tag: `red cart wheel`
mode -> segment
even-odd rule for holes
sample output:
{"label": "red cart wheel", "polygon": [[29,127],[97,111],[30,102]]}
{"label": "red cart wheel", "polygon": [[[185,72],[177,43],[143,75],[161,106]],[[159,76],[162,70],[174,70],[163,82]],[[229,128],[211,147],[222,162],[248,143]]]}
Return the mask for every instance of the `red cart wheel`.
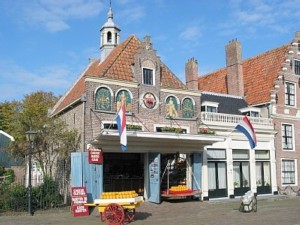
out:
{"label": "red cart wheel", "polygon": [[135,209],[125,209],[125,216],[124,220],[125,222],[129,222],[133,221],[133,220],[135,216]]}
{"label": "red cart wheel", "polygon": [[104,210],[104,217],[106,221],[109,225],[121,225],[123,223],[124,219],[124,211],[123,207],[118,204],[114,203],[110,203]]}

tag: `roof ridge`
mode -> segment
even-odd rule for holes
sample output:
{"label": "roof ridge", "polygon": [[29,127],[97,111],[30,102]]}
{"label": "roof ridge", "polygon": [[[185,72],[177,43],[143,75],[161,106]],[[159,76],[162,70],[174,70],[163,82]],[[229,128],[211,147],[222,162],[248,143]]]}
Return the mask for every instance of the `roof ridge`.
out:
{"label": "roof ridge", "polygon": [[212,74],[216,74],[215,73],[220,71],[226,69],[226,67],[222,67],[220,68],[219,68],[215,70],[214,70],[211,72],[205,74],[199,75],[199,78],[203,78]]}
{"label": "roof ridge", "polygon": [[255,59],[259,57],[261,57],[265,55],[270,54],[270,53],[282,48],[290,46],[290,44],[284,44],[284,45],[277,47],[273,49],[271,49],[267,51],[251,57],[244,60],[241,62],[243,63],[253,59]]}
{"label": "roof ridge", "polygon": [[175,74],[167,65],[160,60],[161,63],[166,69],[170,71],[170,72],[177,80],[179,82],[183,85],[184,88],[186,88],[186,86]]}
{"label": "roof ridge", "polygon": [[[262,57],[263,55],[270,54],[272,52],[285,47],[289,46],[291,44],[285,44],[281,46],[275,48],[259,54],[246,59],[242,60],[242,64],[254,59],[259,58],[257,57]],[[227,68],[225,65],[224,67],[222,67],[212,71],[212,72],[207,73],[199,76],[199,78],[203,78],[212,74],[215,74],[217,72]]]}
{"label": "roof ridge", "polygon": [[223,97],[227,97],[239,99],[245,99],[241,96],[238,96],[226,94],[219,93],[206,91],[202,91],[201,93],[211,95]]}
{"label": "roof ridge", "polygon": [[94,62],[95,61],[90,61],[88,65],[82,72],[80,75],[73,84],[62,96],[53,107],[50,113],[50,116],[53,116],[51,115],[58,113],[56,112],[55,112],[60,105],[68,95],[73,89],[80,80],[84,77],[86,72],[89,68]]}

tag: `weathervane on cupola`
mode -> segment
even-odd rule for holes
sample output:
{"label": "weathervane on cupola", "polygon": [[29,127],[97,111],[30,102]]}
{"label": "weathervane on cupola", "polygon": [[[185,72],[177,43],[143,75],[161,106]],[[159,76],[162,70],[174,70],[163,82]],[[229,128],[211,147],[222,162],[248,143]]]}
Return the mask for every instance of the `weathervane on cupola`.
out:
{"label": "weathervane on cupola", "polygon": [[102,62],[110,53],[113,49],[115,47],[120,43],[120,29],[113,21],[113,14],[111,4],[111,0],[110,1],[110,7],[107,15],[108,17],[107,21],[105,23],[100,30],[101,35],[100,46],[100,58]]}

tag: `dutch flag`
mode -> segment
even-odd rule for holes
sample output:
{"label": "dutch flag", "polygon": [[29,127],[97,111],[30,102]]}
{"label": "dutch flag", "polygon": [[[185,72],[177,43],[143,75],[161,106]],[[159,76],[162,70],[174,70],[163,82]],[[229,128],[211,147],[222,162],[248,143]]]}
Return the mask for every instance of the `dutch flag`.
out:
{"label": "dutch flag", "polygon": [[126,125],[126,111],[125,104],[122,104],[122,105],[117,115],[116,120],[118,128],[120,138],[120,142],[122,151],[128,150],[127,149],[127,142]]}
{"label": "dutch flag", "polygon": [[256,135],[253,127],[251,123],[247,117],[245,115],[242,120],[235,128],[236,129],[241,132],[248,138],[251,148],[252,149],[254,149],[257,144]]}

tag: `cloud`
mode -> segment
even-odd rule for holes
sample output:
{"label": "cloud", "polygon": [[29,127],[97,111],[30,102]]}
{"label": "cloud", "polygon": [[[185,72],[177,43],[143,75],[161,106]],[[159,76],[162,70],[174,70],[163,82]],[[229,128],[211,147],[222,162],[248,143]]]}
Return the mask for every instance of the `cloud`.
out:
{"label": "cloud", "polygon": [[36,71],[32,71],[19,65],[12,61],[0,60],[0,71],[1,69],[0,80],[1,78],[0,88],[2,91],[5,90],[4,94],[0,96],[0,101],[11,100],[15,99],[20,96],[39,90],[48,91],[53,91],[56,95],[60,94],[68,88],[73,81],[74,77],[70,75],[73,73],[67,68],[63,66],[50,66],[43,68],[41,68]]}
{"label": "cloud", "polygon": [[198,39],[198,38],[202,36],[199,26],[193,25],[192,26],[186,27],[185,30],[180,33],[179,38],[183,40],[190,41],[194,41]]}
{"label": "cloud", "polygon": [[146,13],[145,14],[145,10],[143,6],[138,6],[140,5],[133,6],[129,5],[129,6],[123,9],[122,10],[120,13],[118,13],[120,17],[124,19],[125,24],[128,24],[132,22],[135,22],[144,17]]}
{"label": "cloud", "polygon": [[[245,32],[253,33],[254,34],[259,32],[261,36],[265,34],[267,35],[271,32],[274,36],[275,33],[287,33],[289,28],[294,26],[297,22],[299,25],[299,15],[300,7],[296,0],[288,0],[284,1],[276,0],[272,1],[256,0],[240,1],[242,0],[231,0],[229,6],[229,15],[233,23],[231,23],[232,27],[223,27],[224,30],[220,31],[222,33],[227,33],[225,30],[237,27],[240,29],[244,29]],[[238,31],[241,33],[241,30]]]}
{"label": "cloud", "polygon": [[20,0],[16,0],[16,2],[12,1],[11,5],[6,5],[7,8],[11,8],[12,11],[21,13],[18,15],[14,15],[16,20],[17,19],[25,25],[30,26],[41,27],[50,32],[56,32],[64,30],[70,28],[69,21],[75,19],[82,19],[92,17],[99,14],[103,8],[103,4],[101,0],[65,0],[61,1],[55,0],[38,0],[28,1],[24,2]]}

